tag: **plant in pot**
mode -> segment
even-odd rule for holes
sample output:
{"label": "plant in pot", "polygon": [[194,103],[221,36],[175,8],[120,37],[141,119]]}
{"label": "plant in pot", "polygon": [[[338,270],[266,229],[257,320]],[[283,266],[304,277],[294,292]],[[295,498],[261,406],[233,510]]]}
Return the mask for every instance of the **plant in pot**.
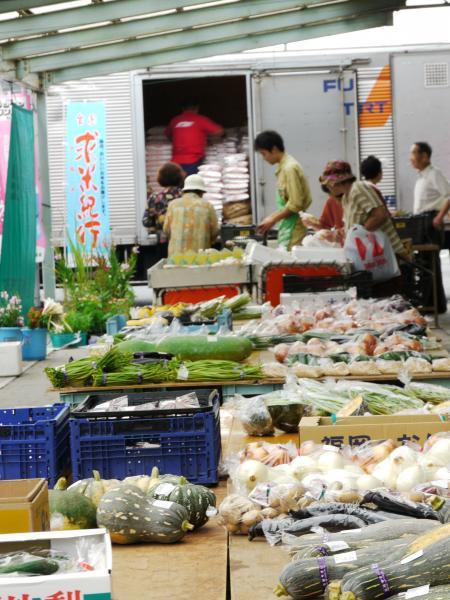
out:
{"label": "plant in pot", "polygon": [[59,303],[48,297],[45,301],[43,312],[43,314],[48,320],[48,329],[50,333],[53,348],[60,348],[70,344],[76,339],[76,335],[73,331],[70,325],[66,321],[63,306]]}
{"label": "plant in pot", "polygon": [[92,319],[90,313],[76,312],[74,311],[66,313],[64,321],[68,325],[72,332],[79,335],[81,339],[77,346],[87,345],[88,341],[88,335],[91,329],[91,325]]}
{"label": "plant in pot", "polygon": [[50,318],[49,314],[44,314],[44,309],[37,307],[31,307],[27,314],[28,327],[22,329],[23,336],[22,357],[24,361],[45,360],[47,353],[47,341],[48,329]]}
{"label": "plant in pot", "polygon": [[22,341],[22,331],[21,329],[24,324],[21,301],[19,297],[15,295],[9,296],[8,291],[0,291],[0,342]]}

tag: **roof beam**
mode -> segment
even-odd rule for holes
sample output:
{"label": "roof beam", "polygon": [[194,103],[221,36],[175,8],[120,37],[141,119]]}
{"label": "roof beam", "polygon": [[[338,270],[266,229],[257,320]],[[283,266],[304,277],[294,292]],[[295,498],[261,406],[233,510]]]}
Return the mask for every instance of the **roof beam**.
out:
{"label": "roof beam", "polygon": [[79,65],[119,59],[130,56],[162,52],[172,48],[188,47],[199,44],[213,43],[219,40],[229,39],[272,32],[309,26],[324,21],[367,15],[373,13],[377,14],[384,10],[392,11],[398,8],[399,3],[394,0],[364,0],[364,11],[361,11],[361,0],[350,0],[344,3],[339,3],[290,12],[214,25],[202,28],[128,41],[61,53],[32,58],[28,60],[19,62],[18,73],[27,72],[40,72],[72,67]]}
{"label": "roof beam", "polygon": [[[59,10],[40,15],[36,15],[0,22],[0,39],[7,38],[15,38],[46,33],[68,28],[72,28],[137,16],[160,12],[164,10],[173,10],[197,4],[206,3],[207,0],[164,0],[164,3],[159,0],[116,0],[107,3],[92,4],[76,8]],[[266,0],[255,0],[259,2]]]}
{"label": "roof beam", "polygon": [[[182,27],[187,28],[233,18],[242,18],[271,12],[270,6],[265,2],[256,2],[252,0],[245,0],[237,3],[206,7],[200,10],[185,11],[182,15],[178,13],[141,19],[48,36],[14,42],[4,45],[3,50],[4,57],[10,59],[18,59],[38,54],[43,55],[50,52],[72,49],[91,44],[110,42],[116,40],[124,40],[151,33],[156,34]],[[276,7],[277,11],[304,7],[304,2],[297,0],[277,0]]]}
{"label": "roof beam", "polygon": [[0,13],[4,13],[22,10],[26,10],[32,8],[63,3],[69,0],[1,0],[0,7]]}
{"label": "roof beam", "polygon": [[384,26],[392,24],[392,12],[381,13],[368,16],[337,21],[319,25],[263,34],[249,35],[238,39],[201,45],[154,54],[135,57],[123,58],[113,61],[98,62],[87,66],[79,66],[59,70],[45,74],[45,86],[91,77],[101,76],[116,73],[148,68],[224,54],[239,52],[285,43],[294,42],[320,37]]}

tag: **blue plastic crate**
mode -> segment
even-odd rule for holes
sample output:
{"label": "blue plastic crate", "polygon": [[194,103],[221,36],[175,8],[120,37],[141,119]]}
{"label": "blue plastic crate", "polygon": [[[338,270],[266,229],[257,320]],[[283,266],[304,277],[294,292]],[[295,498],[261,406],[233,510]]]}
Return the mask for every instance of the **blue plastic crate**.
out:
{"label": "blue plastic crate", "polygon": [[125,315],[115,315],[115,316],[108,318],[106,322],[106,333],[109,335],[116,335],[126,326],[127,318]]}
{"label": "blue plastic crate", "polygon": [[212,485],[218,483],[218,468],[221,451],[220,424],[220,400],[217,392],[212,399],[211,410],[186,415],[148,416],[121,418],[116,415],[105,418],[70,418],[72,469],[74,481],[91,476],[93,470],[98,470],[105,479],[122,479],[128,476],[150,473],[155,465],[161,472],[184,476],[193,483]]}
{"label": "blue plastic crate", "polygon": [[63,403],[58,403],[51,406],[0,410],[0,479],[5,480],[35,478],[47,478],[50,486],[54,485],[61,474],[66,474],[70,466],[70,433],[68,424],[70,411],[69,407]]}

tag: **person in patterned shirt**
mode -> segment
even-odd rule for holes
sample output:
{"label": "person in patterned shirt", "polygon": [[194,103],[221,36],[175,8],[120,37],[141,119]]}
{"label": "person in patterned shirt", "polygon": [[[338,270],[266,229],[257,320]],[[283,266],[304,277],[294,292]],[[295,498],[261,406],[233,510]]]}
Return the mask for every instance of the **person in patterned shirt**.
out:
{"label": "person in patterned shirt", "polygon": [[182,188],[185,174],[179,165],[172,162],[167,162],[161,167],[158,173],[157,180],[162,189],[159,191],[153,191],[148,195],[147,204],[142,221],[143,226],[147,228],[149,234],[157,234],[159,243],[167,245],[167,238],[163,230],[164,221],[169,203],[175,199],[180,197],[182,193]]}
{"label": "person in patterned shirt", "polygon": [[216,212],[212,204],[203,198],[206,188],[202,177],[198,175],[189,175],[185,180],[181,198],[172,201],[169,205],[166,215],[163,229],[169,239],[168,254],[170,256],[176,253],[185,253],[189,251],[197,252],[211,247],[218,235],[219,229]]}

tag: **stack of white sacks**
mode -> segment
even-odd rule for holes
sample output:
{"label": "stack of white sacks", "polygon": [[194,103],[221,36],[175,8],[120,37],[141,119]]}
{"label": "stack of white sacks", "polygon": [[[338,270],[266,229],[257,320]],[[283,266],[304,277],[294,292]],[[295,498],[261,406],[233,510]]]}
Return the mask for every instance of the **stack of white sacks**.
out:
{"label": "stack of white sacks", "polygon": [[242,139],[240,145],[238,133],[227,133],[225,140],[208,146],[205,164],[199,167],[199,173],[204,179],[207,191],[204,197],[213,204],[217,212],[219,219],[225,222],[242,225],[251,223],[252,219],[249,192],[249,176],[247,156],[245,152],[238,152],[239,146],[248,148],[248,137]]}
{"label": "stack of white sacks", "polygon": [[172,148],[170,140],[164,135],[164,127],[151,127],[146,134],[146,165],[147,187],[148,191],[157,191],[161,188],[157,181],[157,175],[159,170],[162,165],[171,160],[172,152]]}

